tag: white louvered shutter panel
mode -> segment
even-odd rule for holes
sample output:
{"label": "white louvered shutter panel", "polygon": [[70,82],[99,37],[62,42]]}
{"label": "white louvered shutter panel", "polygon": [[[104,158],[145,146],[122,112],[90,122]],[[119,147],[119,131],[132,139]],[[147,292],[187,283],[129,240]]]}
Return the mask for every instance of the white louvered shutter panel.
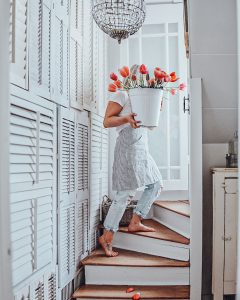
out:
{"label": "white louvered shutter panel", "polygon": [[52,0],[39,0],[37,1],[30,1],[30,30],[29,53],[29,57],[30,89],[38,95],[51,100],[51,55],[52,39],[51,35],[52,15]]}
{"label": "white louvered shutter panel", "polygon": [[75,188],[76,184],[75,180],[76,172],[75,162],[76,140],[76,133],[75,116],[74,111],[63,108],[59,108],[59,122],[58,127],[59,131],[58,135],[59,135],[59,185],[58,183],[59,189],[59,199],[60,203],[64,203],[66,205],[71,203],[75,203]]}
{"label": "white louvered shutter panel", "polygon": [[47,279],[47,300],[56,300],[60,299],[58,297],[57,278],[57,273],[53,272],[49,273],[51,274],[46,274],[45,279],[45,283]]}
{"label": "white louvered shutter panel", "polygon": [[71,3],[70,27],[70,86],[70,98],[71,106],[77,109],[83,110],[83,0],[72,0]]}
{"label": "white louvered shutter panel", "polygon": [[59,246],[58,251],[59,273],[59,286],[63,287],[73,278],[75,269],[75,214],[76,184],[76,167],[75,162],[76,144],[76,132],[75,115],[73,111],[61,107],[59,110],[59,158],[58,162],[59,170],[59,195],[58,230],[58,244]]}
{"label": "white louvered shutter panel", "polygon": [[55,132],[56,128],[55,125],[56,121],[55,106],[48,103],[46,108],[21,99],[15,96],[11,96],[10,137],[10,155],[11,211],[11,241],[13,252],[12,263],[13,285],[15,285],[43,267],[49,265],[54,258],[55,242],[55,222],[56,202],[54,190],[55,186],[56,169],[55,144],[56,137]]}
{"label": "white louvered shutter panel", "polygon": [[107,94],[108,83],[109,73],[108,75],[107,59],[108,55],[107,50],[107,41],[106,34],[101,31],[98,29],[100,37],[99,38],[99,71],[98,76],[99,80],[98,85],[98,93],[97,110],[99,115],[104,116],[106,108]]}
{"label": "white louvered shutter panel", "polygon": [[27,38],[28,34],[27,32],[28,28],[28,0],[11,0],[10,5],[10,42],[9,40],[10,60],[11,63],[10,68],[10,82],[25,89],[29,88],[28,87],[28,42]]}
{"label": "white louvered shutter panel", "polygon": [[84,13],[83,34],[84,38],[83,47],[83,71],[84,69],[83,78],[83,102],[84,108],[90,111],[92,110],[93,95],[92,91],[93,85],[92,86],[93,76],[93,60],[92,56],[93,50],[93,22],[91,12],[91,5],[92,1],[84,1],[84,7],[83,5]]}
{"label": "white louvered shutter panel", "polygon": [[77,258],[76,265],[78,265],[79,261],[88,254],[89,246],[89,135],[89,119],[88,112],[84,111],[82,112],[77,112],[76,123],[77,121],[77,150],[76,154],[77,162],[77,180],[76,215],[76,248]]}
{"label": "white louvered shutter panel", "polygon": [[108,76],[107,71],[107,51],[106,38],[106,34],[101,31],[94,21],[93,24],[93,94],[92,111],[99,115],[103,116],[105,112],[106,101],[107,83]]}
{"label": "white louvered shutter panel", "polygon": [[14,293],[14,300],[28,300],[32,299],[30,297],[30,286],[28,285],[15,292]]}
{"label": "white louvered shutter panel", "polygon": [[59,267],[59,287],[63,288],[74,276],[75,270],[75,203],[66,205],[64,203],[60,203],[59,210],[59,220],[58,224],[59,236],[59,244],[58,242],[59,247],[58,251],[59,259],[58,257]]}
{"label": "white louvered shutter panel", "polygon": [[54,36],[53,38],[54,42],[53,61],[54,59],[54,71],[52,75],[53,86],[53,98],[55,102],[69,108],[69,17],[70,7],[69,0],[64,0],[60,1],[54,1],[54,28],[53,32]]}
{"label": "white louvered shutter panel", "polygon": [[108,134],[107,130],[103,128],[103,119],[102,117],[92,113],[91,116],[91,159],[90,190],[90,220],[91,242],[91,250],[95,249],[97,242],[97,229],[99,224],[100,216],[100,211],[99,207],[102,201],[104,195],[108,195]]}
{"label": "white louvered shutter panel", "polygon": [[92,108],[92,112],[98,113],[97,112],[98,102],[100,97],[99,92],[99,83],[100,77],[104,76],[104,74],[100,74],[99,69],[100,71],[100,60],[99,45],[100,41],[99,36],[99,31],[96,23],[93,20],[93,58],[92,56],[93,62],[93,80],[93,95]]}
{"label": "white louvered shutter panel", "polygon": [[36,279],[31,282],[31,299],[36,300],[43,300],[47,299],[46,297],[45,288],[44,275],[41,275],[40,277]]}

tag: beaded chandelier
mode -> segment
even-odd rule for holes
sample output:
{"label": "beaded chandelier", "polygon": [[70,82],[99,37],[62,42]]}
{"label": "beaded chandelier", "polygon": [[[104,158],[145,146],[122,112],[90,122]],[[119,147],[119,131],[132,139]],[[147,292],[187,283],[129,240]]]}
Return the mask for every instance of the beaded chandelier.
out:
{"label": "beaded chandelier", "polygon": [[127,38],[131,35],[138,31],[142,25],[145,19],[146,11],[145,4],[144,0],[93,0],[92,13],[93,17],[99,28],[109,35],[111,37],[118,40],[121,44],[121,40]]}

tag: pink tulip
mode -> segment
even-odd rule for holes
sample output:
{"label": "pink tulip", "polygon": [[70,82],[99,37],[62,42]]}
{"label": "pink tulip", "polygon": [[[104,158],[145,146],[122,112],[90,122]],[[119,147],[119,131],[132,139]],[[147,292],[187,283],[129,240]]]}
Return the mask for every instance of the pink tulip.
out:
{"label": "pink tulip", "polygon": [[185,83],[181,83],[179,86],[179,90],[183,91],[186,87]]}
{"label": "pink tulip", "polygon": [[177,93],[175,89],[171,89],[170,92],[172,95],[176,95],[176,93]]}

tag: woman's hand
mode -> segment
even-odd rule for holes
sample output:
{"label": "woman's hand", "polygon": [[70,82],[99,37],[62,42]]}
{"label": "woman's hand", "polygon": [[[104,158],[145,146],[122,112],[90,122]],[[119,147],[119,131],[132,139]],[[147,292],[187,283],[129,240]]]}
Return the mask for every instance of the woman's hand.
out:
{"label": "woman's hand", "polygon": [[137,125],[142,122],[140,121],[136,121],[134,117],[138,114],[135,113],[132,113],[126,116],[127,123],[128,122],[131,126],[133,128],[138,128],[141,127]]}

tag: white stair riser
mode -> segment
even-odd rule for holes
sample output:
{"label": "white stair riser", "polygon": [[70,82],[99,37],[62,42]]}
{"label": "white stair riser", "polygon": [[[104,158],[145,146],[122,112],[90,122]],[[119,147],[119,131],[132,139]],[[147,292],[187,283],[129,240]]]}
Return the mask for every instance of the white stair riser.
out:
{"label": "white stair riser", "polygon": [[189,285],[189,267],[136,267],[128,266],[109,266],[87,265],[85,268],[85,272],[86,284],[109,285],[155,285],[159,286],[164,285]]}
{"label": "white stair riser", "polygon": [[190,218],[164,208],[157,206],[159,205],[154,205],[154,213],[153,211],[154,216],[153,218],[154,220],[159,222],[173,230],[182,235],[188,238],[190,238]]}
{"label": "white stair riser", "polygon": [[[76,300],[98,300],[103,298],[76,298]],[[123,300],[123,298],[105,298],[103,299],[105,300]],[[154,298],[155,299],[149,298],[141,298],[142,300],[146,299],[147,300],[160,300],[162,299],[160,298],[156,298],[158,299]],[[168,299],[167,300],[191,300],[189,299],[179,299],[173,298],[175,299]],[[163,299],[164,299],[166,300],[166,299],[166,298],[161,298]],[[131,294],[132,295],[135,293]],[[130,300],[130,297],[129,298]]]}
{"label": "white stair riser", "polygon": [[138,235],[120,232],[117,232],[114,237],[113,246],[118,248],[123,249],[134,251],[142,253],[164,257],[178,260],[187,261],[189,260],[189,245],[182,244],[168,241],[161,240]]}

